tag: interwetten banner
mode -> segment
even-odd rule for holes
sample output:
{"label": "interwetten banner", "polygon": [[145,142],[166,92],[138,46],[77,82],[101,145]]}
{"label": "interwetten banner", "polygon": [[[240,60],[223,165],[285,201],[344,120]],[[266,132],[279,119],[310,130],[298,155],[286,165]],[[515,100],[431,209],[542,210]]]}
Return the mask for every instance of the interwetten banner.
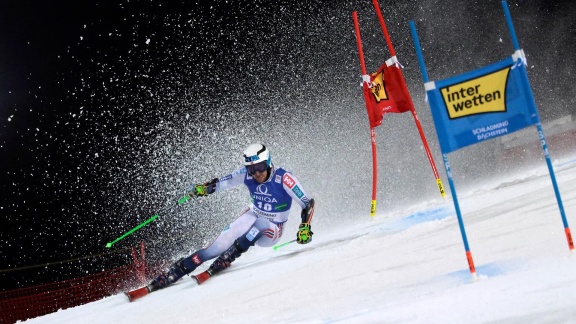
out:
{"label": "interwetten banner", "polygon": [[514,132],[539,122],[536,107],[530,88],[526,89],[526,81],[525,61],[522,51],[520,50],[509,58],[491,65],[460,75],[448,79],[426,83],[425,86],[442,152],[446,154],[467,146]]}

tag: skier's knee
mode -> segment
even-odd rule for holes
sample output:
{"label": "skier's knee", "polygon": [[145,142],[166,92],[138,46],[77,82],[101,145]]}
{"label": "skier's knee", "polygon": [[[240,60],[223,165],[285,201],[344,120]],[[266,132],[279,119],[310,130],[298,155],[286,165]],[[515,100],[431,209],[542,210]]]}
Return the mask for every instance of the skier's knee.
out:
{"label": "skier's knee", "polygon": [[255,227],[261,232],[270,227],[270,221],[264,218],[259,218],[254,222],[253,227]]}
{"label": "skier's knee", "polygon": [[247,232],[236,240],[238,247],[245,251],[250,247],[254,245],[256,242],[263,234],[265,229],[269,228],[269,221],[263,218],[258,218]]}

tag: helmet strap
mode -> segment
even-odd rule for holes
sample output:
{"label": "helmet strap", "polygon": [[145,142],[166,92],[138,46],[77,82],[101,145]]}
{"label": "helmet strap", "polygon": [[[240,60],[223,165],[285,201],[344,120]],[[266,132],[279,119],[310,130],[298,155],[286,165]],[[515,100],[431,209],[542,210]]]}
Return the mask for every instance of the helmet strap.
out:
{"label": "helmet strap", "polygon": [[266,172],[267,170],[267,175],[265,180],[263,181],[265,182],[269,180],[271,176],[272,172],[272,167],[271,165],[267,168]]}

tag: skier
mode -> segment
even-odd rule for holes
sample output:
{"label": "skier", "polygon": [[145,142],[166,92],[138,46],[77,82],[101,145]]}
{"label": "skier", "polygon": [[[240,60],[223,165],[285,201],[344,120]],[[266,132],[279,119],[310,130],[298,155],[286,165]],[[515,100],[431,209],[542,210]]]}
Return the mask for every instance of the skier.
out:
{"label": "skier", "polygon": [[203,184],[196,184],[190,188],[189,193],[190,197],[200,197],[224,190],[243,184],[249,189],[252,203],[237,218],[222,231],[212,244],[176,261],[165,273],[161,274],[147,286],[128,293],[130,301],[143,296],[150,292],[166,287],[193,271],[204,262],[216,258],[207,270],[193,277],[199,284],[230,266],[233,261],[255,244],[262,247],[270,247],[278,242],[283,233],[283,228],[288,218],[293,199],[302,208],[301,221],[296,237],[297,244],[306,244],[310,242],[313,234],[310,224],[314,210],[314,199],[310,199],[295,176],[281,167],[275,167],[271,162],[271,156],[269,150],[262,144],[252,144],[244,150],[244,167],[233,172],[221,178],[217,178]]}

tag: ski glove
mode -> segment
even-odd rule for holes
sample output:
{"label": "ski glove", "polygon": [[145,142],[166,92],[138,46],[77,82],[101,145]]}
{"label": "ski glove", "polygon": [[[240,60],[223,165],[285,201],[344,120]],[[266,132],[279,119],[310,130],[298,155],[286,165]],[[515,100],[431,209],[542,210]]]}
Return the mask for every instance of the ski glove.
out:
{"label": "ski glove", "polygon": [[216,184],[219,180],[216,178],[212,180],[203,184],[197,184],[193,186],[191,186],[188,190],[188,194],[190,197],[194,197],[207,196],[208,194],[212,194],[216,189]]}
{"label": "ski glove", "polygon": [[190,196],[207,196],[208,194],[208,188],[206,185],[202,184],[196,184],[193,190],[194,191],[189,192]]}
{"label": "ski glove", "polygon": [[311,230],[311,225],[308,223],[302,223],[299,225],[299,229],[297,235],[297,243],[302,244],[306,244],[310,242],[311,242],[313,233]]}

